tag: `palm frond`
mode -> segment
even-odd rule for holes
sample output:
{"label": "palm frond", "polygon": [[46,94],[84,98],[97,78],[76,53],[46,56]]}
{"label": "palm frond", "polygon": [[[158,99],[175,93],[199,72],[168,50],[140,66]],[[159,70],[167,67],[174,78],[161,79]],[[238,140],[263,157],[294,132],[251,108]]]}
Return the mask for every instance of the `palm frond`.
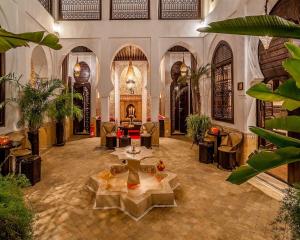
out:
{"label": "palm frond", "polygon": [[287,38],[300,39],[300,26],[292,22],[277,16],[263,15],[256,16],[249,16],[231,19],[215,22],[210,23],[208,27],[200,28],[198,30],[199,32],[212,33],[219,33],[240,35],[263,36],[278,37]]}

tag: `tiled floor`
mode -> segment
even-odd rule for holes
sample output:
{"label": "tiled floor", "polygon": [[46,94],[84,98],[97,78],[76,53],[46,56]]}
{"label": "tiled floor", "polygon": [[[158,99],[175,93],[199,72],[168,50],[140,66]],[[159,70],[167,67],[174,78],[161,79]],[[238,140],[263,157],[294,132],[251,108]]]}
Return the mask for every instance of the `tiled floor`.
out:
{"label": "tiled floor", "polygon": [[197,159],[197,147],[191,148],[191,143],[177,139],[166,138],[161,140],[161,146],[155,149],[155,159],[163,159],[168,169],[177,174],[181,185],[176,191],[176,196],[178,207],[174,208],[160,208],[154,209],[140,221],[136,222],[118,210],[92,210],[93,201],[90,193],[86,190],[85,185],[90,175],[97,173],[112,163],[118,162],[116,158],[104,149],[99,148],[99,138],[72,141],[62,148],[54,147],[42,155],[42,181],[26,191],[26,195],[36,213],[35,234],[35,239],[42,240],[88,240],[99,239],[108,240],[146,240],[150,239],[157,240],[186,240],[263,240],[272,239],[270,224],[276,215],[279,203],[248,184],[236,186],[224,181],[229,173],[218,169],[212,165],[201,164]]}

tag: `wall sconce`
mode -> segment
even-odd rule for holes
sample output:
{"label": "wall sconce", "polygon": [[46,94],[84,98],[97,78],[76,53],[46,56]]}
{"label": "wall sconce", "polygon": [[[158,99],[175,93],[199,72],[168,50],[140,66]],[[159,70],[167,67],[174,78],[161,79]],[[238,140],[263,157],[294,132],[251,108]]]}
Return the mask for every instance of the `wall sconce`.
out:
{"label": "wall sconce", "polygon": [[59,22],[54,22],[53,27],[53,31],[55,35],[59,36],[61,32],[61,27]]}

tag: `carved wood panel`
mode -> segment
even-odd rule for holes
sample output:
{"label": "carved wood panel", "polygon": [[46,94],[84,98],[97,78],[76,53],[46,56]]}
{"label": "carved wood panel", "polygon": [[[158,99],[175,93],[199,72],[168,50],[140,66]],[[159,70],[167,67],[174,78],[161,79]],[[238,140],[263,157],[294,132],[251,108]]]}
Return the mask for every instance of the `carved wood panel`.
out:
{"label": "carved wood panel", "polygon": [[200,19],[201,17],[201,1],[199,0],[160,0],[159,3],[159,18],[162,19],[172,19],[176,20],[189,19]]}
{"label": "carved wood panel", "polygon": [[60,19],[63,20],[101,20],[101,0],[60,0],[60,4],[59,8],[60,12]]}
{"label": "carved wood panel", "polygon": [[150,0],[111,0],[110,3],[110,9],[111,7],[110,16],[111,20],[137,20],[150,19]]}
{"label": "carved wood panel", "polygon": [[233,73],[233,54],[231,48],[227,42],[221,41],[216,48],[213,56],[212,65],[212,115],[214,119],[221,121],[233,123],[234,121],[234,96]]}

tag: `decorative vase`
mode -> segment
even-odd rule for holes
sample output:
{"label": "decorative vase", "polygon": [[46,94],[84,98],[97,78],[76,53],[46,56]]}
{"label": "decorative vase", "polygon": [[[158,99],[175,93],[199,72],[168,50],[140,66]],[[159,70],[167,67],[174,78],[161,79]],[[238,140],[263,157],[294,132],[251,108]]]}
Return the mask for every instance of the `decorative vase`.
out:
{"label": "decorative vase", "polygon": [[39,131],[37,130],[38,131],[28,132],[28,139],[31,145],[32,155],[39,155]]}
{"label": "decorative vase", "polygon": [[157,163],[157,167],[158,171],[164,171],[165,167],[164,163],[162,163],[164,162],[160,160],[158,164]]}
{"label": "decorative vase", "polygon": [[65,145],[64,136],[64,122],[62,121],[58,121],[56,124],[56,145],[59,146],[63,146]]}

